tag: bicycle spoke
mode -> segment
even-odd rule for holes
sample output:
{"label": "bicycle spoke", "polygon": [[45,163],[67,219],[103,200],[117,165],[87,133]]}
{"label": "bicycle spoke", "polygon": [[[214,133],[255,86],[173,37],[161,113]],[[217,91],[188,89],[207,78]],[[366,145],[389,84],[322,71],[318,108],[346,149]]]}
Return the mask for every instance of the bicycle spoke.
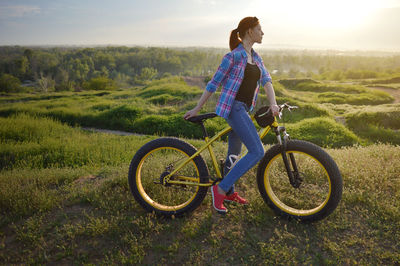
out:
{"label": "bicycle spoke", "polygon": [[[192,199],[198,189],[196,186],[189,186],[177,184],[164,184],[163,177],[167,175],[173,170],[177,163],[184,162],[189,156],[179,150],[169,147],[164,147],[151,152],[144,160],[140,169],[140,179],[143,191],[157,206],[162,207],[162,206],[174,208],[185,204]],[[175,174],[177,175],[191,177],[199,183],[199,175],[195,164],[191,161]],[[175,181],[180,179],[174,179],[174,175],[169,179]]]}
{"label": "bicycle spoke", "polygon": [[330,184],[325,169],[312,157],[306,154],[299,152],[290,152],[294,155],[301,180],[298,188],[291,185],[282,159],[281,155],[276,156],[269,167],[268,176],[269,184],[276,201],[286,208],[297,210],[300,212],[305,211],[312,210],[324,204],[330,192]]}

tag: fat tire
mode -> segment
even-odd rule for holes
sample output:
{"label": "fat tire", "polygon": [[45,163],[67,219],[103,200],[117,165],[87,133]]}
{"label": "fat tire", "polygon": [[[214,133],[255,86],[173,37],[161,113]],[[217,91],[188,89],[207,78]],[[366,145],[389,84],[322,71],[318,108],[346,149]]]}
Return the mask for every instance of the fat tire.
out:
{"label": "fat tire", "polygon": [[[183,208],[175,211],[166,211],[155,208],[144,200],[138,189],[136,182],[136,174],[139,164],[144,156],[153,150],[162,147],[172,147],[180,150],[189,156],[193,155],[196,151],[195,147],[188,143],[176,138],[165,137],[153,140],[147,143],[138,150],[131,161],[129,169],[128,178],[130,189],[136,201],[146,210],[150,212],[169,217],[174,216],[180,216],[186,213],[192,212],[194,210],[199,206],[204,199],[208,191],[208,187],[199,187],[194,199],[189,204]],[[199,172],[200,183],[208,183],[209,172],[206,164],[203,158],[198,154],[193,160]]]}
{"label": "fat tire", "polygon": [[287,142],[286,151],[300,151],[310,155],[319,161],[327,171],[331,184],[331,193],[327,203],[319,212],[306,216],[299,216],[288,213],[282,210],[274,204],[274,203],[269,197],[264,184],[264,173],[269,161],[277,155],[281,153],[281,146],[277,144],[271,147],[265,154],[259,164],[257,171],[257,180],[259,192],[266,203],[275,213],[286,218],[294,218],[304,222],[311,222],[321,220],[333,212],[338,205],[341,199],[343,182],[338,166],[329,154],[320,147],[310,142],[298,140],[291,140]]}

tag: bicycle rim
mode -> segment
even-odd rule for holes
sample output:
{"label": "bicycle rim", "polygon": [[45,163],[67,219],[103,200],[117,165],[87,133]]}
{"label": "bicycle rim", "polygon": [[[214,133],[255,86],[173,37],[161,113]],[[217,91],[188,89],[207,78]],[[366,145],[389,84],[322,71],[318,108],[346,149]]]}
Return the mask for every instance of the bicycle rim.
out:
{"label": "bicycle rim", "polygon": [[272,202],[280,209],[285,212],[295,216],[310,216],[322,210],[328,202],[331,195],[331,182],[327,170],[317,159],[310,155],[299,151],[288,151],[287,155],[289,159],[289,154],[293,154],[302,180],[298,188],[296,188],[290,183],[286,169],[281,154],[277,155],[270,160],[264,172],[264,182],[267,194]]}
{"label": "bicycle rim", "polygon": [[[166,186],[162,184],[162,176],[171,171],[182,162],[189,157],[185,152],[173,147],[160,147],[149,152],[144,156],[140,162],[136,172],[136,182],[138,190],[143,199],[154,208],[163,211],[177,211],[189,205],[195,198],[199,190],[199,186],[191,186],[171,184]],[[176,174],[176,176],[184,176],[191,177],[190,181],[200,183],[199,170],[197,166],[193,160],[191,160],[181,169]],[[176,178],[172,177],[173,180],[179,180]],[[171,166],[170,170],[167,166]]]}

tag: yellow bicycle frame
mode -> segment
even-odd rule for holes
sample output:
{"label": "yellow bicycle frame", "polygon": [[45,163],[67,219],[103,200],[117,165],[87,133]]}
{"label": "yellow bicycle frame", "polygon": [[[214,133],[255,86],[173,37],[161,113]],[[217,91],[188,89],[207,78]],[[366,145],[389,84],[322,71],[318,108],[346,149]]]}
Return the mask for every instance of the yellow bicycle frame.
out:
{"label": "yellow bicycle frame", "polygon": [[[207,149],[208,149],[212,162],[215,171],[218,178],[222,178],[220,170],[218,166],[218,162],[212,149],[212,143],[219,139],[223,136],[230,132],[232,129],[231,127],[227,127],[218,133],[210,139],[206,135],[205,140],[206,144],[203,146],[194,154],[179,165],[169,174],[164,178],[164,183],[194,186],[207,186],[205,187],[211,186],[214,182],[204,183],[198,183],[198,178],[182,176],[174,174],[178,171],[202,152]],[[270,131],[271,127],[278,127],[278,123],[275,117],[275,121],[271,125],[261,129],[259,132],[260,139],[264,138],[269,131]],[[251,118],[254,124],[254,115],[252,115]],[[174,180],[169,179],[174,175]],[[244,156],[247,152],[243,154],[240,156]],[[179,179],[181,180],[176,180],[176,178]]]}

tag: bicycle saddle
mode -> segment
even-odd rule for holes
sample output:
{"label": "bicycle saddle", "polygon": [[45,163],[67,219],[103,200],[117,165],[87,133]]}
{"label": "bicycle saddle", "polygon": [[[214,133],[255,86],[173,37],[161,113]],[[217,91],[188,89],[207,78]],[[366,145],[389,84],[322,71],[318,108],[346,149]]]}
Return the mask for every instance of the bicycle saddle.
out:
{"label": "bicycle saddle", "polygon": [[205,113],[207,114],[203,114],[191,117],[188,119],[186,120],[191,122],[194,123],[201,123],[205,121],[207,119],[216,117],[218,115],[215,113]]}

